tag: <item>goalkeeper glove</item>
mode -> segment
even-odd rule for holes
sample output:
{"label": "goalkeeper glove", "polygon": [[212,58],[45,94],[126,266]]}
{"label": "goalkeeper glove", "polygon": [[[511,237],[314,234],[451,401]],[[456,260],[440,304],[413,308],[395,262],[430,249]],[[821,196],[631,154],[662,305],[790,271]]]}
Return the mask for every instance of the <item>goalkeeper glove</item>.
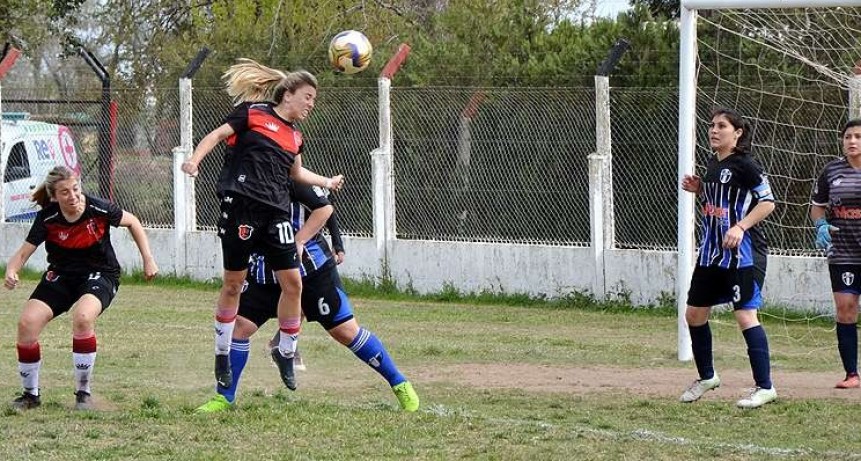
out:
{"label": "goalkeeper glove", "polygon": [[830,225],[824,217],[816,220],[814,224],[816,228],[816,233],[815,246],[820,249],[829,249],[832,244],[832,240],[831,233],[839,231],[837,227]]}

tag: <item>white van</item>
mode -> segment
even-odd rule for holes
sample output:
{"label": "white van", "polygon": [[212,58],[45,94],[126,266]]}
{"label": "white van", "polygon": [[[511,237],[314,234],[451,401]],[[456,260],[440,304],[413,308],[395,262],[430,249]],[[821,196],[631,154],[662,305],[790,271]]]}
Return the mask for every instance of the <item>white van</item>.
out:
{"label": "white van", "polygon": [[26,114],[3,114],[0,130],[0,151],[5,168],[3,172],[5,213],[7,221],[24,221],[33,219],[38,209],[30,200],[30,194],[45,178],[48,172],[56,165],[66,165],[80,175],[81,169],[79,159],[70,130],[65,126],[29,120]]}

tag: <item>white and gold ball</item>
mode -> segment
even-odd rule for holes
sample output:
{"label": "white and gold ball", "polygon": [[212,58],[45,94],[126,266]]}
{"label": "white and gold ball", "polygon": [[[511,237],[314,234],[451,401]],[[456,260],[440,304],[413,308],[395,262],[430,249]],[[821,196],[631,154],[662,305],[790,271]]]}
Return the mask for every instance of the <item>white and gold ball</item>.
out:
{"label": "white and gold ball", "polygon": [[346,30],[335,35],[331,41],[329,47],[329,59],[331,64],[336,71],[347,74],[354,74],[365,70],[370,65],[373,50],[370,42],[365,35],[360,32],[353,30]]}

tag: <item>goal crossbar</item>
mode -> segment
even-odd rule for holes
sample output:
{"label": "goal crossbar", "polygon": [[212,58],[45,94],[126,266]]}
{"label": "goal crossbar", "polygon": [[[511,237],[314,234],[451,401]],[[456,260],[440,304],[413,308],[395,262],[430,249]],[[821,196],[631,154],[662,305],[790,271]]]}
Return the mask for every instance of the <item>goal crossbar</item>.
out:
{"label": "goal crossbar", "polygon": [[684,9],[693,10],[745,9],[759,9],[780,8],[784,9],[795,8],[817,8],[861,6],[861,0],[845,0],[841,1],[837,0],[684,0],[680,3]]}

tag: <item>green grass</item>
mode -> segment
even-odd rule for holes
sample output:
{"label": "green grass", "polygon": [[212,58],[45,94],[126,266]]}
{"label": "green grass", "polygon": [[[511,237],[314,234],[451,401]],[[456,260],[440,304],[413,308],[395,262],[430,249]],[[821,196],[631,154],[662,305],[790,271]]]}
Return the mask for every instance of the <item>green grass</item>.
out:
{"label": "green grass", "polygon": [[[725,459],[860,459],[861,436],[856,429],[861,397],[843,398],[817,395],[788,397],[757,411],[739,411],[733,404],[749,375],[744,343],[729,314],[722,313],[713,320],[717,368],[726,376],[742,376],[694,405],[677,404],[677,396],[695,373],[693,365],[676,361],[676,321],[672,309],[640,314],[629,306],[581,301],[582,305],[532,301],[522,303],[449,292],[445,302],[413,298],[395,291],[374,298],[357,288],[353,300],[359,321],[378,335],[422,397],[422,409],[416,414],[402,414],[385,382],[315,325],[305,325],[301,343],[310,371],[299,373],[300,387],[294,394],[284,389],[260,346],[275,326],[268,325],[252,345],[252,356],[243,378],[237,409],[225,414],[202,416],[192,412],[212,395],[212,309],[217,286],[176,280],[147,285],[128,280],[98,323],[99,352],[93,387],[101,412],[74,413],[68,314],[53,321],[42,335],[44,407],[26,413],[0,412],[0,459],[65,460],[104,460],[459,459],[541,460],[550,459],[688,459],[718,457]],[[780,315],[766,318],[777,372],[786,375],[811,373],[840,378],[833,333],[827,321],[798,322]],[[0,322],[8,326],[1,336],[0,394],[11,400],[19,391],[14,348],[14,327],[20,308],[36,283],[28,278],[17,291],[3,292]],[[618,375],[615,388],[591,388],[601,372]],[[681,376],[677,383],[665,377]]]}

